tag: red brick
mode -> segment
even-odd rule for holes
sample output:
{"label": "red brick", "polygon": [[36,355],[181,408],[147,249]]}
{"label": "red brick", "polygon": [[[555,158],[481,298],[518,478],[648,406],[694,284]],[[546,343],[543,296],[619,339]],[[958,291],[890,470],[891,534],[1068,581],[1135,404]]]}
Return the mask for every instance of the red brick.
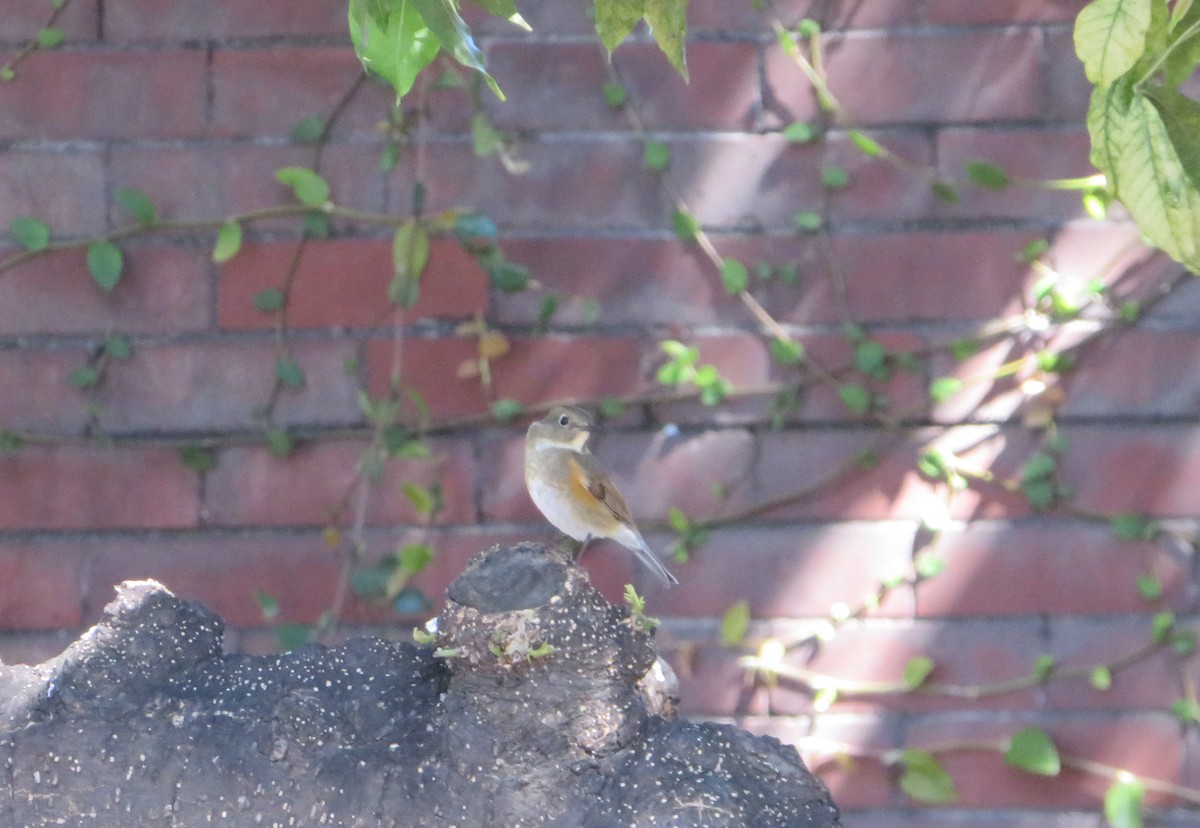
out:
{"label": "red brick", "polygon": [[126,247],[126,265],[119,287],[109,295],[100,290],[87,272],[83,251],[64,251],[33,260],[0,277],[0,335],[94,333],[125,333],[178,332],[203,329],[208,325],[209,297],[206,262],[191,252],[164,247]]}
{"label": "red brick", "polygon": [[[579,237],[514,239],[502,243],[506,257],[529,268],[534,279],[544,287],[544,292],[531,291],[499,295],[493,298],[493,317],[500,323],[534,325],[546,291],[557,295],[559,299],[553,325],[587,325],[589,320],[584,299],[595,299],[597,307],[596,323],[606,325],[697,325],[730,320],[745,312],[739,301],[729,296],[710,262],[696,247],[669,240],[630,238]],[[716,245],[725,251],[725,239],[717,238]],[[754,247],[770,245],[769,239]],[[647,275],[632,279],[630,273]]]}
{"label": "red brick", "polygon": [[81,574],[85,569],[88,547],[77,542],[8,541],[0,544],[0,623],[4,630],[50,630],[66,627],[79,627],[82,622],[82,591]]}
{"label": "red brick", "polygon": [[[905,665],[916,656],[930,657],[935,666],[928,683],[968,687],[989,685],[1029,675],[1043,647],[1038,620],[1024,618],[1007,621],[987,620],[949,624],[920,622],[910,625],[874,623],[852,624],[842,627],[830,641],[822,643],[810,660],[802,649],[788,654],[787,663],[843,681],[902,683]],[[1031,708],[1038,703],[1038,693],[1032,689],[965,702],[959,698],[933,692],[883,696],[846,691],[840,694],[837,710],[881,709],[907,711],[962,708],[1009,710]],[[810,713],[811,693],[785,681],[794,690],[778,695],[774,709],[781,713]]]}
{"label": "red brick", "polygon": [[779,321],[798,324],[837,323],[844,319],[838,294],[843,295],[849,317],[862,323],[990,319],[1016,310],[1028,270],[1012,255],[1033,238],[1031,234],[1000,231],[984,232],[918,232],[836,236],[832,242],[841,280],[830,273],[824,260],[816,256],[815,245],[799,242],[773,241],[774,252],[763,258],[775,264],[798,262],[802,279],[796,286],[775,279],[753,292]]}
{"label": "red brick", "polygon": [[[1049,62],[1047,73],[1048,87],[1048,104],[1046,113],[1049,118],[1075,122],[1084,121],[1093,88],[1087,80],[1082,64],[1075,52],[1072,31],[1045,32],[1045,46]],[[1063,0],[1065,6],[1083,6],[1073,0]],[[1070,11],[1076,12],[1077,8]]]}
{"label": "red brick", "polygon": [[[687,342],[700,348],[699,364],[713,363],[736,389],[766,389],[766,393],[732,401],[722,411],[722,422],[764,421],[769,419],[774,396],[770,391],[771,383],[786,380],[798,381],[802,375],[782,368],[771,360],[766,338],[745,333],[701,337]],[[855,371],[844,372],[840,381],[865,384],[888,398],[890,410],[910,417],[926,408],[926,387],[918,375],[896,370],[885,384],[867,380]],[[800,409],[784,419],[804,422],[859,421],[864,418],[848,413],[836,387],[817,382],[802,390]],[[797,337],[808,356],[827,371],[851,365],[853,347],[843,336],[816,335]],[[688,423],[706,423],[711,421],[712,410],[698,402],[655,404],[655,410],[660,419]],[[908,334],[881,334],[874,338],[895,354],[913,350],[920,345]],[[660,354],[654,365],[655,369],[667,360]]]}
{"label": "red brick", "polygon": [[[833,190],[828,194],[832,222],[847,222],[873,220],[893,222],[926,217],[937,202],[927,181],[919,175],[899,168],[890,161],[865,155],[842,134],[835,133],[827,140],[824,166],[842,167],[849,174],[850,184],[845,189]],[[934,158],[930,140],[926,136],[904,132],[896,132],[876,136],[889,150],[907,162],[923,167],[932,167]]]}
{"label": "red brick", "polygon": [[1040,23],[1071,22],[1088,0],[993,0],[985,4],[963,3],[956,0],[930,0],[926,5],[925,21],[937,24],[998,24],[1003,25],[1024,22]]}
{"label": "red brick", "polygon": [[129,527],[154,528],[177,528],[195,526],[199,505],[196,475],[183,466],[174,450],[151,448],[104,449],[84,446],[29,447],[0,457],[0,529],[86,529],[90,531]]}
{"label": "red brick", "polygon": [[[478,359],[477,342],[467,338],[404,338],[401,347],[401,386],[418,390],[436,417],[449,417],[486,411],[490,399],[511,398],[529,406],[565,399],[578,400],[635,393],[643,388],[640,343],[632,338],[583,336],[511,340],[511,351],[491,363],[492,388],[489,396],[477,377],[457,378],[455,373],[464,361]],[[393,342],[376,339],[367,345],[368,374],[373,395],[386,394],[393,357]]]}
{"label": "red brick", "polygon": [[[834,800],[842,811],[846,825],[861,825],[857,816],[852,819],[846,811],[863,808],[883,808],[892,802],[890,772],[882,762],[863,754],[875,755],[893,748],[895,744],[894,728],[887,720],[877,716],[823,714],[812,719],[774,716],[739,719],[737,725],[758,735],[772,736],[797,747],[808,769],[820,778],[829,788]],[[848,762],[845,754],[838,756],[839,749],[848,751]]]}
{"label": "red brick", "polygon": [[[323,441],[300,446],[290,457],[280,460],[261,447],[229,448],[221,452],[217,467],[209,476],[205,492],[205,515],[213,525],[263,525],[326,526],[348,495],[350,512],[339,523],[352,516],[360,501],[358,495],[359,463],[368,444],[356,441]],[[415,512],[400,486],[408,481],[424,487],[441,484],[445,506],[437,521],[443,523],[472,522],[475,514],[472,499],[473,463],[469,444],[435,440],[428,443],[433,457],[424,461],[389,461],[378,483],[363,482],[367,486],[366,519],[370,524],[422,523],[425,519]]]}
{"label": "red brick", "polygon": [[[1139,715],[1126,713],[1117,718],[1110,715],[1059,717],[1024,722],[954,717],[915,722],[909,729],[908,746],[921,748],[957,743],[995,740],[1006,744],[1011,735],[1026,726],[1044,727],[1061,752],[1119,767],[1141,777],[1171,780],[1179,777],[1182,749],[1178,725],[1168,714]],[[1040,777],[1005,766],[1001,753],[988,751],[954,752],[938,756],[956,783],[960,807],[985,808],[1041,807],[1062,808],[1098,808],[1111,781],[1067,768],[1057,777]],[[1147,804],[1164,801],[1159,797],[1148,793]]]}
{"label": "red brick", "polygon": [[[262,146],[242,144],[207,144],[181,147],[117,147],[113,149],[112,176],[115,186],[142,189],[156,204],[162,217],[212,220],[231,214],[293,202],[292,192],[276,180],[274,171],[285,166],[313,166],[315,150],[308,146]],[[373,211],[383,211],[383,181],[378,170],[378,155],[363,145],[334,144],[325,147],[320,170],[330,183],[333,200],[340,204]],[[299,235],[300,217],[256,222],[245,229],[282,228]],[[215,229],[202,234],[208,245],[215,239]],[[171,169],[171,175],[163,176],[162,170]]]}
{"label": "red brick", "polygon": [[1060,478],[1076,490],[1071,502],[1082,508],[1112,514],[1126,512],[1143,513],[1161,517],[1193,517],[1198,513],[1194,494],[1200,484],[1200,448],[1194,426],[1155,423],[1141,428],[1116,426],[1073,426],[1062,430],[1069,448],[1060,459],[1058,469]]}
{"label": "red brick", "polygon": [[[681,642],[672,648],[673,652],[659,652],[670,663],[679,681],[681,715],[692,717],[710,717],[764,713],[769,707],[766,690],[750,681],[744,666],[739,663],[742,653],[736,649],[689,642]],[[664,628],[660,634],[662,640],[668,636]]]}
{"label": "red brick", "polygon": [[[855,606],[878,588],[881,578],[908,571],[912,545],[912,529],[876,524],[823,524],[764,529],[750,527],[715,530],[685,565],[673,567],[685,586],[659,596],[654,607],[657,612],[680,617],[722,615],[734,600],[748,600],[754,618],[827,617],[835,604]],[[874,617],[906,616],[913,608],[910,592],[904,588],[893,591],[873,613]],[[660,550],[672,545],[667,536],[657,532]]]}
{"label": "red brick", "polygon": [[[103,408],[99,417],[103,427],[113,430],[150,429],[201,430],[256,427],[261,423],[255,412],[267,403],[274,380],[277,356],[274,345],[222,343],[137,348],[129,361],[116,364],[96,395]],[[358,422],[361,415],[357,402],[357,383],[345,365],[356,353],[350,343],[335,341],[300,341],[289,344],[289,353],[304,371],[305,387],[281,391],[275,410],[275,421],[281,424],[324,425]]]}
{"label": "red brick", "polygon": [[[503,228],[602,226],[613,224],[665,226],[671,215],[656,179],[642,170],[643,149],[641,142],[631,138],[624,140],[523,141],[517,149],[518,155],[532,165],[523,176],[510,175],[496,158],[477,159],[468,145],[432,145],[426,148],[428,206],[431,211],[455,208],[479,210]],[[392,176],[393,202],[407,203],[412,179]]]}
{"label": "red brick", "polygon": [[1071,191],[1048,190],[1030,186],[1012,185],[1002,191],[985,190],[968,184],[964,169],[967,161],[982,161],[998,165],[1012,177],[1036,180],[1045,180],[1090,175],[1093,170],[1088,160],[1089,142],[1086,131],[1079,129],[1052,131],[1025,129],[984,130],[983,129],[942,129],[938,136],[938,156],[941,174],[960,183],[960,202],[955,205],[940,203],[937,211],[945,216],[999,219],[1072,220],[1084,216],[1079,194]]}
{"label": "red brick", "polygon": [[105,228],[105,191],[103,160],[99,153],[51,153],[10,151],[0,154],[0,224],[6,235],[10,221],[19,216],[31,215],[44,220],[55,237],[74,237],[102,232]]}
{"label": "red brick", "polygon": [[304,536],[276,536],[254,537],[189,535],[148,539],[134,538],[107,538],[94,542],[92,568],[88,571],[85,614],[89,622],[99,621],[102,608],[112,599],[115,586],[128,579],[155,579],[183,600],[199,602],[222,617],[230,625],[262,624],[263,618],[255,593],[262,592],[275,596],[279,609],[278,622],[313,622],[331,605],[339,571],[338,559],[317,532]]}
{"label": "red brick", "polygon": [[1170,598],[1180,597],[1188,582],[1187,573],[1153,544],[1119,541],[1109,527],[1076,522],[1044,520],[1026,524],[974,524],[944,532],[931,549],[948,564],[945,572],[921,585],[917,594],[918,613],[927,616],[1140,613],[1148,608],[1137,592],[1137,578],[1152,571],[1157,572]]}
{"label": "red brick", "polygon": [[204,0],[131,0],[105,8],[105,35],[107,40],[119,42],[140,39],[182,41],[261,37],[280,37],[345,36],[347,29],[346,9],[343,4],[334,2],[294,3],[287,0],[259,0],[243,7],[209,3]]}
{"label": "red brick", "polygon": [[[291,48],[277,46],[269,49],[217,50],[213,58],[213,134],[223,136],[287,135],[300,118],[312,115],[326,117],[364,71],[351,49],[320,47]],[[366,83],[333,126],[333,134],[359,134],[378,135],[377,125],[384,119],[394,94],[375,84]]]}
{"label": "red brick", "polygon": [[[287,320],[290,327],[377,327],[388,324],[396,314],[387,299],[387,290],[393,274],[391,239],[340,239],[325,241],[310,241],[305,248],[288,297]],[[296,246],[294,242],[265,242],[250,245],[222,268],[219,294],[220,324],[226,329],[273,328],[276,314],[260,312],[253,307],[253,297],[266,288],[281,287]],[[403,313],[403,319],[442,317],[466,319],[484,311],[487,305],[487,280],[477,262],[456,243],[444,238],[432,240],[430,264],[422,277],[420,299],[415,307]]]}
{"label": "red brick", "polygon": [[[1169,648],[1112,672],[1112,687],[1104,691],[1093,689],[1089,677],[1056,679],[1046,687],[1046,697],[1051,708],[1081,710],[1166,710],[1176,700],[1186,695],[1183,679],[1186,666]],[[1051,620],[1051,652],[1064,669],[1092,667],[1113,662],[1146,646],[1151,638],[1151,620],[1146,617],[1134,618],[1064,618]]]}
{"label": "red brick", "polygon": [[[48,24],[52,7],[44,0],[10,0],[5,5],[4,15],[0,20],[0,41],[21,45],[34,38],[39,30]],[[75,0],[66,6],[52,25],[65,33],[65,39],[70,42],[95,40],[98,35],[98,0]]]}
{"label": "red brick", "polygon": [[72,371],[86,364],[89,353],[81,348],[63,351],[15,350],[0,350],[0,376],[4,384],[0,399],[0,422],[7,428],[75,433],[81,431],[88,421],[84,395],[66,381]]}
{"label": "red brick", "polygon": [[[0,138],[14,139],[27,138],[58,139],[84,137],[92,140],[110,138],[172,138],[202,135],[205,130],[205,55],[200,49],[156,52],[110,53],[74,52],[37,52],[21,65],[21,82],[0,85],[0,110],[7,115],[0,124]],[[46,106],[46,93],[54,89],[54,106]]]}
{"label": "red brick", "polygon": [[[759,83],[757,48],[749,43],[689,43],[687,50],[690,84],[672,70],[656,44],[635,41],[622,46],[612,58],[620,78],[631,95],[631,103],[648,129],[744,129],[754,124]],[[606,104],[602,88],[609,79],[604,52],[595,42],[561,43],[502,41],[489,47],[488,69],[504,89],[521,90],[502,103],[489,98],[484,103],[496,124],[505,129],[628,131],[631,127],[625,113]]]}
{"label": "red brick", "polygon": [[[1043,106],[1039,62],[1040,41],[1035,31],[1008,29],[954,33],[852,33],[826,39],[826,65],[831,91],[855,122],[867,125],[886,123],[975,122],[1040,118]],[[777,85],[789,81],[770,75],[767,82]],[[768,68],[778,63],[768,59]]]}
{"label": "red brick", "polygon": [[0,633],[0,664],[13,665],[17,664],[34,665],[44,662],[62,653],[76,637],[77,630],[58,630],[51,631]]}
{"label": "red brick", "polygon": [[1200,335],[1193,331],[1165,331],[1138,328],[1112,332],[1079,353],[1079,367],[1063,377],[1061,384],[1066,393],[1066,401],[1061,410],[1063,416],[1102,417],[1138,416],[1143,417],[1192,416],[1200,402],[1200,379],[1192,369],[1200,355]]}

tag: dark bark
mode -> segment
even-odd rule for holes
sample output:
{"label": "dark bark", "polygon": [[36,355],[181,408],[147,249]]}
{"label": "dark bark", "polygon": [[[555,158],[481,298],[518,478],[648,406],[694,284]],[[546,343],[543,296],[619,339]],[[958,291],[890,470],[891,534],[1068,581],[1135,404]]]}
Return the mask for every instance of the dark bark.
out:
{"label": "dark bark", "polygon": [[651,635],[592,589],[583,571],[556,558],[550,548],[524,545],[485,551],[452,586],[439,623],[437,656],[432,648],[362,638],[334,648],[313,645],[281,656],[254,657],[222,654],[220,619],[198,605],[182,602],[154,582],[124,583],[102,621],[57,658],[35,667],[0,666],[0,754],[6,789],[0,786],[0,825],[198,826],[202,825],[487,826],[837,826],[837,811],[822,783],[807,772],[793,748],[725,726],[689,723],[671,717],[670,681],[658,680]]}

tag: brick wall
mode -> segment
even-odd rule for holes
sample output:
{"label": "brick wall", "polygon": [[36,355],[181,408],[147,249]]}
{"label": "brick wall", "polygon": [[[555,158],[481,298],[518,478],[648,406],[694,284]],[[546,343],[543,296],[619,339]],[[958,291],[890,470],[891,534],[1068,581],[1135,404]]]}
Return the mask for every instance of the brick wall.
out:
{"label": "brick wall", "polygon": [[[663,521],[673,505],[698,522],[738,514],[795,491],[807,494],[709,532],[669,593],[658,590],[625,555],[593,548],[584,562],[613,601],[629,579],[645,590],[683,684],[685,714],[726,719],[794,742],[829,782],[850,826],[1100,826],[1106,779],[1070,766],[1052,780],[1009,769],[995,750],[937,751],[957,786],[958,802],[934,808],[912,803],[881,760],[890,750],[1005,739],[1024,726],[1043,727],[1065,753],[1198,791],[1196,728],[1181,725],[1197,674],[1186,636],[1152,648],[1153,617],[1169,609],[1186,631],[1195,605],[1194,557],[1200,471],[1199,290],[1170,263],[1147,254],[1122,216],[1088,220],[1077,193],[1019,185],[995,192],[966,184],[963,163],[981,158],[1027,180],[1088,175],[1087,84],[1072,52],[1071,23],[1083,0],[780,2],[766,14],[734,0],[692,0],[689,87],[643,35],[618,49],[614,65],[646,129],[671,152],[666,174],[643,168],[644,136],[603,96],[607,65],[576,3],[527,2],[535,35],[479,19],[490,67],[510,101],[481,97],[483,111],[529,168],[522,176],[472,152],[470,89],[431,91],[428,116],[389,174],[380,171],[389,94],[367,83],[342,108],[319,159],[338,205],[405,215],[415,176],[426,186],[428,211],[471,207],[496,221],[506,257],[529,268],[537,289],[506,295],[451,238],[435,238],[419,304],[402,316],[388,309],[391,227],[338,219],[332,237],[307,242],[291,282],[285,343],[254,297],[283,283],[296,249],[295,219],[247,224],[245,248],[224,266],[211,263],[212,228],[159,231],[122,240],[128,266],[114,292],[98,290],[78,248],[38,257],[0,274],[0,427],[25,443],[0,455],[0,658],[41,661],[95,620],[121,579],[153,577],[226,617],[232,647],[256,652],[275,647],[274,622],[311,624],[339,605],[345,634],[365,630],[405,638],[416,618],[338,592],[343,560],[354,541],[372,562],[407,542],[430,542],[437,555],[416,582],[434,601],[471,554],[488,544],[552,536],[524,494],[520,462],[523,423],[488,423],[491,402],[639,397],[596,446],[659,548],[673,540]],[[343,1],[212,3],[201,0],[73,0],[58,21],[65,43],[29,57],[0,89],[0,227],[25,214],[45,219],[58,242],[84,240],[129,224],[113,194],[138,187],[167,219],[213,219],[290,201],[274,170],[314,162],[315,148],[288,137],[301,117],[329,115],[361,74],[346,37]],[[751,265],[752,294],[822,368],[888,397],[888,413],[851,414],[831,383],[806,383],[781,428],[771,428],[771,396],[741,396],[719,407],[656,399],[661,339],[684,339],[741,391],[806,377],[771,360],[769,340],[698,249],[673,235],[671,186],[678,189],[721,253]],[[780,131],[793,122],[824,123],[811,90],[767,23],[822,18],[829,86],[856,124],[915,169],[863,155],[839,125],[813,143],[790,144]],[[378,481],[365,486],[356,466],[372,435],[357,395],[385,395],[394,371],[427,402],[435,426],[430,458],[389,461]],[[783,663],[840,681],[895,684],[915,655],[933,659],[932,687],[995,687],[976,699],[945,692],[879,694],[849,683],[833,704],[792,680],[747,685],[738,657],[767,637],[795,643]],[[1069,287],[1102,279],[1111,297],[1068,324],[1017,325],[962,360],[947,345],[1031,307],[1047,266]],[[1047,444],[1046,413],[1054,412],[1063,503],[1041,512],[1011,486]],[[491,363],[491,387],[456,373],[479,347],[459,326],[478,317],[507,336],[512,349]],[[270,420],[298,441],[284,460],[262,438],[281,346],[301,365],[305,387],[278,391]],[[878,382],[856,375],[848,321],[909,362]],[[0,42],[9,56],[47,21],[49,0],[7,0]],[[946,503],[947,486],[917,469],[931,445],[954,452],[983,476]],[[111,334],[129,338],[132,356],[108,361],[102,382],[83,390],[69,380]],[[1074,371],[988,376],[1023,354],[1073,348]],[[753,615],[745,650],[720,645],[720,618],[743,599]],[[440,485],[445,507],[428,526],[401,492],[404,482]],[[1148,793],[1157,825],[1191,825],[1197,817],[1181,799]],[[1159,521],[1157,537],[1123,541],[1108,520],[1125,512]],[[969,381],[959,394],[931,403],[929,381],[950,374]],[[214,466],[200,471],[180,461],[180,447],[211,445]],[[797,284],[752,275],[758,262],[797,266]],[[935,197],[928,170],[961,184],[957,204]],[[828,234],[796,233],[794,214],[820,212]],[[1111,325],[1112,310],[1131,300],[1143,307],[1135,325]],[[944,572],[914,584],[914,557],[944,561]],[[1093,688],[1089,668],[1115,662],[1110,690]],[[899,583],[859,616],[840,622],[883,583]],[[1050,247],[1036,266],[1015,255],[1039,237]],[[849,187],[824,188],[821,169],[846,170]],[[549,291],[560,299],[547,330],[537,316]],[[279,616],[265,622],[257,592],[275,596]],[[1026,682],[1047,654],[1059,673]],[[937,532],[921,523],[941,509],[948,522]],[[859,758],[838,762],[827,739]]]}

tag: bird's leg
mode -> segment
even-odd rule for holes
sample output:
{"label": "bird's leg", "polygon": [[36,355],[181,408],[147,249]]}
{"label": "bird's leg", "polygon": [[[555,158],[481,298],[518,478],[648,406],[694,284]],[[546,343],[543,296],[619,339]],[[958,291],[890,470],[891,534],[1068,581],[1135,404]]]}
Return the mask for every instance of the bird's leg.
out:
{"label": "bird's leg", "polygon": [[575,556],[575,560],[581,559],[584,552],[594,537],[589,533],[582,542]]}

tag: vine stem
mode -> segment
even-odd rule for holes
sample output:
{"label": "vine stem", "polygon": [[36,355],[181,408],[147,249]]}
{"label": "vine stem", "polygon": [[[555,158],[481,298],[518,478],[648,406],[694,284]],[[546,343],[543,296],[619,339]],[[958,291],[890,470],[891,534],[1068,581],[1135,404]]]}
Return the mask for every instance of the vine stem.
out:
{"label": "vine stem", "polygon": [[[40,48],[38,37],[34,37],[27,41],[23,47],[6,63],[0,69],[0,82],[4,82],[2,77],[7,76],[11,79],[15,76],[15,70],[23,61]],[[73,0],[61,0],[61,3],[53,4],[52,11],[43,28],[51,28]]]}

